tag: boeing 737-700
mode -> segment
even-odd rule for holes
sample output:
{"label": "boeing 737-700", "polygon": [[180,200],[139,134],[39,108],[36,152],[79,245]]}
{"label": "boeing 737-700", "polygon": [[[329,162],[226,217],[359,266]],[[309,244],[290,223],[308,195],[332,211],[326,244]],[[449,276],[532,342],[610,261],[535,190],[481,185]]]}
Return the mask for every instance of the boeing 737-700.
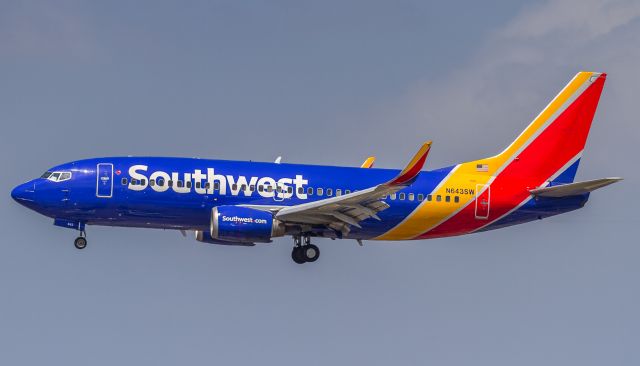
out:
{"label": "boeing 737-700", "polygon": [[11,194],[18,203],[53,219],[54,224],[79,231],[74,247],[81,249],[87,247],[86,226],[91,225],[171,229],[194,232],[197,241],[213,244],[248,246],[271,242],[275,237],[291,236],[293,240],[292,258],[296,263],[315,262],[321,251],[310,240],[315,237],[341,239],[397,241],[428,239],[474,233],[532,221],[584,207],[592,190],[614,183],[621,178],[607,178],[578,182],[574,180],[606,77],[605,73],[579,72],[569,83],[512,143],[498,155],[429,171],[422,171],[432,142],[424,143],[403,170],[372,168],[374,158],[370,158],[360,167],[345,167],[160,157],[107,157],[74,161],[53,167],[39,177],[16,187]]}

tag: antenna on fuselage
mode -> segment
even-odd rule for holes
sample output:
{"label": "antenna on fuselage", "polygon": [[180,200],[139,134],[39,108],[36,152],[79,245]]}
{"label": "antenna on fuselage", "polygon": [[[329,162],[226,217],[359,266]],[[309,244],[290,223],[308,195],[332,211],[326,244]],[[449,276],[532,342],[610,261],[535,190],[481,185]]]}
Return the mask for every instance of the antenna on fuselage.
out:
{"label": "antenna on fuselage", "polygon": [[280,164],[281,162],[282,156],[279,156],[275,159],[274,163],[276,164]]}

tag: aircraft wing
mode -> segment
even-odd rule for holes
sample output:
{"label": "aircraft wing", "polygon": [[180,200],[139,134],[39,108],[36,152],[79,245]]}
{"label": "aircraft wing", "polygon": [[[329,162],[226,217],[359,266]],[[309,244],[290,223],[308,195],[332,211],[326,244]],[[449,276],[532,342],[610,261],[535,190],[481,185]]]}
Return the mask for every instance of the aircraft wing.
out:
{"label": "aircraft wing", "polygon": [[530,190],[531,194],[542,197],[564,197],[578,195],[590,192],[597,189],[617,182],[622,180],[622,178],[603,178],[594,180],[564,184],[548,187],[539,188]]}
{"label": "aircraft wing", "polygon": [[422,169],[431,146],[431,140],[424,143],[407,166],[393,180],[362,190],[343,195],[312,202],[282,208],[276,213],[275,217],[283,222],[313,225],[325,225],[344,234],[348,233],[351,226],[360,227],[359,222],[369,218],[380,219],[376,214],[390,206],[382,200],[388,195],[397,192],[413,183]]}

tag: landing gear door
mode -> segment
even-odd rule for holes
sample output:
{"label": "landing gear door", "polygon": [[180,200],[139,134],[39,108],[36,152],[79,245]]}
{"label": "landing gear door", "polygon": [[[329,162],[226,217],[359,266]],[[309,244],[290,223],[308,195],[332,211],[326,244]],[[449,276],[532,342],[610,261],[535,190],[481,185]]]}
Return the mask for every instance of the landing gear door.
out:
{"label": "landing gear door", "polygon": [[490,185],[477,184],[476,187],[475,213],[475,219],[485,220],[488,219],[489,215],[490,207]]}
{"label": "landing gear door", "polygon": [[96,172],[97,177],[96,184],[96,196],[100,198],[111,198],[113,194],[113,164],[109,163],[101,163],[97,164],[97,168]]}

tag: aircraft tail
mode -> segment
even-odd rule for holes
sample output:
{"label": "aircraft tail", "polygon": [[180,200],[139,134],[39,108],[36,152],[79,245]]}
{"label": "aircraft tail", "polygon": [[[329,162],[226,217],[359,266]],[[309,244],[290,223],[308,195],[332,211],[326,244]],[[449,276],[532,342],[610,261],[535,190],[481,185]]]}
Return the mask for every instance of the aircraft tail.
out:
{"label": "aircraft tail", "polygon": [[[381,240],[418,239],[464,234],[487,228],[521,207],[535,196],[546,197],[564,197],[584,194],[618,180],[612,179],[585,182],[569,185],[574,179],[606,77],[605,73],[579,72],[567,85],[531,123],[505,150],[496,156],[458,164],[448,170],[445,177],[430,193],[434,198],[455,194],[453,204],[458,203],[460,208],[452,214],[447,210],[442,210],[443,214],[438,214],[433,205],[421,205],[407,218],[391,230],[375,239]],[[575,201],[582,205],[587,197],[581,197]]]}
{"label": "aircraft tail", "polygon": [[476,161],[476,171],[490,171],[494,177],[506,170],[516,177],[527,177],[526,181],[536,181],[540,178],[555,183],[569,183],[573,182],[606,78],[606,74],[595,72],[579,72],[518,137],[501,153],[491,158]]}

